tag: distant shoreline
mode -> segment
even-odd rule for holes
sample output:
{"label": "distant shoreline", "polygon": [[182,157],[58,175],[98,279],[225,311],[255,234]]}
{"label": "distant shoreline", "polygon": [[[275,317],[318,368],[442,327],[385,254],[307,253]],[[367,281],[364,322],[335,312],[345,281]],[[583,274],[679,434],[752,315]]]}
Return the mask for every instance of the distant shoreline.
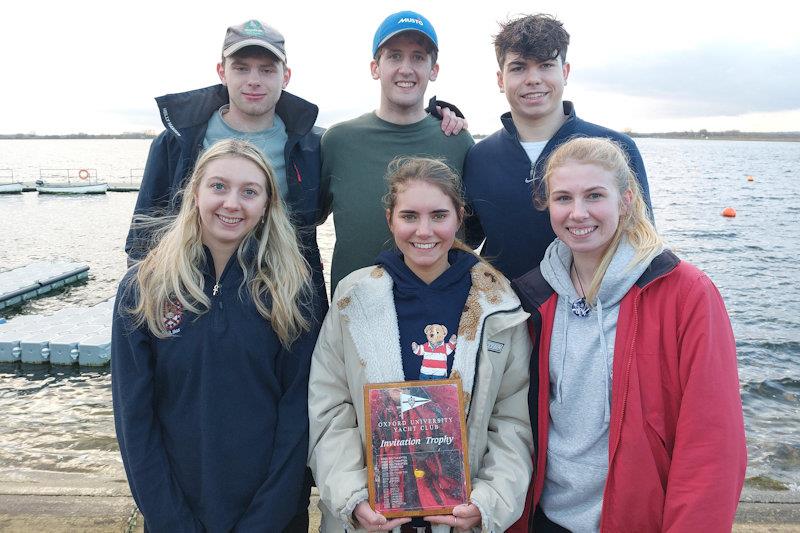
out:
{"label": "distant shoreline", "polygon": [[[800,142],[800,132],[744,132],[734,131],[712,132],[704,130],[698,131],[654,133],[643,133],[628,131],[623,132],[633,138],[683,139],[688,140],[708,140],[759,141],[782,142]],[[478,134],[473,137],[478,140],[486,137],[486,135]]]}
{"label": "distant shoreline", "polygon": [[639,138],[645,137],[650,138],[677,139],[700,140],[720,140],[753,141],[790,142],[800,142],[800,132],[741,132],[735,131],[709,132],[702,130],[697,132],[644,133],[630,132],[626,132],[630,137]]}
{"label": "distant shoreline", "polygon": [[76,134],[54,135],[19,134],[0,134],[0,140],[49,140],[68,139],[72,140],[77,139],[154,139],[158,134],[151,133],[129,132],[131,133],[111,134],[86,134],[80,133]]}
{"label": "distant shoreline", "polygon": [[[779,142],[800,142],[800,132],[742,132],[734,130],[730,131],[712,132],[704,130],[695,131],[652,133],[643,133],[628,131],[623,132],[634,138],[649,138],[672,139],[702,140],[764,141]],[[159,133],[143,132],[128,132],[117,134],[86,134],[82,133],[58,135],[14,134],[0,134],[0,140],[54,140],[67,139],[71,140],[78,139],[102,140],[127,139],[154,139]],[[473,134],[475,139],[485,138],[487,134]]]}

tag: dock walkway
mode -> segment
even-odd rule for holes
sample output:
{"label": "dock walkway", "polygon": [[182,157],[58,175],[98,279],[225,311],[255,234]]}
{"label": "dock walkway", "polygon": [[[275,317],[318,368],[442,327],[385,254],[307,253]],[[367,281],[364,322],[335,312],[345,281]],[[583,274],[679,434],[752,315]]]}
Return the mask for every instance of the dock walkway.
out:
{"label": "dock walkway", "polygon": [[66,365],[78,364],[82,366],[104,366],[110,362],[111,354],[111,327],[114,298],[94,306],[86,308],[70,307],[62,309],[51,315],[25,315],[17,317],[0,326],[0,362],[13,362],[20,361],[24,363]]}
{"label": "dock walkway", "polygon": [[37,297],[56,288],[88,278],[89,266],[85,264],[66,262],[35,262],[24,266],[0,273],[0,309]]}

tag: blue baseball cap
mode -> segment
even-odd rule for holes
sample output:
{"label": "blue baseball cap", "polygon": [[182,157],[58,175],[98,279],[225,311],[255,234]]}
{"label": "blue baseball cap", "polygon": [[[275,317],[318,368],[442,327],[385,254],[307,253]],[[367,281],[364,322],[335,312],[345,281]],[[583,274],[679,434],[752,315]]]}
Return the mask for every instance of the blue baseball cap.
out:
{"label": "blue baseball cap", "polygon": [[427,37],[432,43],[435,49],[438,51],[438,46],[437,35],[430,21],[423,16],[413,11],[401,11],[387,17],[378,28],[373,39],[373,58],[377,55],[378,49],[391,38],[400,33],[408,31],[415,31],[420,33]]}

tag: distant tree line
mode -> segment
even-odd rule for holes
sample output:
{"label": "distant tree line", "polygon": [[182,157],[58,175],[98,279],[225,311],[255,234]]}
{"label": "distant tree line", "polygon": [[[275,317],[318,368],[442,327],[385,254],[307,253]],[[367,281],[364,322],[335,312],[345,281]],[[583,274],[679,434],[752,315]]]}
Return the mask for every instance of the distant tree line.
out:
{"label": "distant tree line", "polygon": [[[715,140],[779,141],[800,142],[800,132],[744,132],[737,130],[720,131],[716,132],[703,129],[691,131],[656,133],[644,133],[636,132],[626,129],[625,133],[632,137],[638,137],[674,139]],[[157,132],[127,132],[118,134],[90,134],[82,133],[59,135],[39,135],[32,133],[0,134],[0,139],[144,139],[152,139],[157,136]],[[473,137],[477,140],[485,138],[487,134],[474,134]]]}
{"label": "distant tree line", "polygon": [[758,141],[787,141],[796,142],[800,141],[800,132],[744,132],[737,130],[731,130],[714,132],[703,129],[695,131],[672,132],[660,133],[640,133],[625,130],[625,132],[632,137],[665,138],[670,139],[716,140],[735,140]]}
{"label": "distant tree line", "polygon": [[[648,133],[634,132],[629,129],[623,131],[628,135],[632,137],[645,138],[683,139],[700,140],[731,140],[754,141],[767,141],[800,142],[800,132],[744,132],[737,130],[719,131],[715,132],[702,129],[695,131],[670,132],[656,133]],[[474,134],[473,136],[476,140],[486,138],[486,134]]]}

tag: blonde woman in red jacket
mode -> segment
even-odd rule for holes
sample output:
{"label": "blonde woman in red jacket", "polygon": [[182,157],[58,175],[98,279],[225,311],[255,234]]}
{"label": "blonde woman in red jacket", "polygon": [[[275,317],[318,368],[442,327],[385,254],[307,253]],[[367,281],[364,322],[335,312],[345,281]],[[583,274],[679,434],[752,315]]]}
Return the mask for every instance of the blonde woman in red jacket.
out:
{"label": "blonde woman in red jacket", "polygon": [[734,338],[725,306],[717,289],[703,272],[666,250],[651,223],[642,196],[622,149],[607,139],[576,138],[562,145],[549,158],[543,182],[542,206],[547,208],[556,237],[539,266],[513,283],[526,311],[531,312],[531,328],[539,359],[531,364],[530,408],[536,445],[535,469],[525,513],[510,531],[702,531],[706,533],[731,530],[747,464]]}

